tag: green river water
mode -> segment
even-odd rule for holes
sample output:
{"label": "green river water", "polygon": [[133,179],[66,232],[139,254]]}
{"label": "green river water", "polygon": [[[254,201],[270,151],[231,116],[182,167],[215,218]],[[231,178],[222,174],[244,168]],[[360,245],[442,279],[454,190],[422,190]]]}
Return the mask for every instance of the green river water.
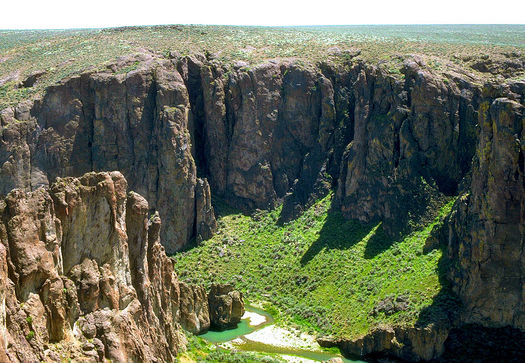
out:
{"label": "green river water", "polygon": [[273,355],[289,355],[316,361],[325,361],[331,358],[338,357],[342,358],[345,363],[364,363],[363,361],[346,359],[341,356],[334,353],[290,347],[282,347],[249,340],[244,336],[274,323],[273,317],[267,312],[252,306],[246,306],[247,311],[263,315],[266,319],[265,323],[255,326],[251,326],[249,319],[242,319],[236,328],[224,331],[210,331],[200,336],[214,344],[226,343],[239,338],[243,341],[239,344],[233,343],[236,348],[243,351],[266,353]]}

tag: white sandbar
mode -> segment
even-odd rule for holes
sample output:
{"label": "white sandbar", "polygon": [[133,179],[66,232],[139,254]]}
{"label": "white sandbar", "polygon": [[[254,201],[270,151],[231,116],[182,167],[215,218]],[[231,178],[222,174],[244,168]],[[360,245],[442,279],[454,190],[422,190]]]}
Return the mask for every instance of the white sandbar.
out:
{"label": "white sandbar", "polygon": [[297,348],[317,351],[321,349],[315,340],[315,338],[306,334],[300,334],[300,336],[291,331],[272,325],[271,325],[246,335],[245,338],[249,340],[279,347]]}
{"label": "white sandbar", "polygon": [[267,321],[265,316],[254,312],[246,311],[242,317],[242,319],[249,319],[250,321],[249,325],[254,327],[263,324]]}

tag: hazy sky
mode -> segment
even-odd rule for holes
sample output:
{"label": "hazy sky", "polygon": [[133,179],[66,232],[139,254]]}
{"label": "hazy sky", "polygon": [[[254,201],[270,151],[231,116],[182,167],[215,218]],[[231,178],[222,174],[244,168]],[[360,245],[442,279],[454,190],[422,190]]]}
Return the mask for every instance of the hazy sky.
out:
{"label": "hazy sky", "polygon": [[525,23],[525,0],[358,0],[315,0],[288,1],[284,0],[260,0],[256,1],[222,0],[211,1],[195,0],[90,0],[1,0],[0,29],[50,29],[165,24],[217,24],[240,25],[328,25],[351,24],[468,24],[486,23],[521,24]]}

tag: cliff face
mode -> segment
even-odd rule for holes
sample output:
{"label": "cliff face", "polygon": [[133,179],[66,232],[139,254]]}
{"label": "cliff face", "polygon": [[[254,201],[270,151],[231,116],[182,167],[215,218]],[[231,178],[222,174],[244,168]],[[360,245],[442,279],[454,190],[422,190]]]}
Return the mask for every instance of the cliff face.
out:
{"label": "cliff face", "polygon": [[[252,68],[239,64],[229,66],[198,56],[170,60],[144,54],[131,59],[126,59],[104,71],[83,73],[49,89],[43,99],[2,111],[3,134],[0,155],[3,162],[0,171],[1,191],[5,193],[16,187],[28,190],[51,183],[58,176],[80,175],[91,170],[120,170],[129,181],[132,189],[145,196],[166,221],[160,235],[169,254],[181,248],[192,238],[208,238],[216,228],[209,197],[208,182],[213,193],[245,209],[268,208],[283,200],[283,221],[297,216],[309,201],[336,186],[338,203],[346,216],[366,222],[381,218],[386,229],[393,232],[415,215],[424,215],[432,200],[442,195],[452,195],[469,169],[477,138],[475,127],[481,89],[467,76],[452,72],[447,79],[435,73],[420,58],[407,59],[403,68],[403,79],[397,79],[373,66],[358,62],[345,66],[322,64],[317,68],[290,63],[269,62]],[[120,70],[130,66],[138,69],[126,73]]]}
{"label": "cliff face", "polygon": [[[397,78],[378,67],[358,61],[342,65],[322,63],[315,67],[274,60],[251,68],[241,63],[226,65],[204,55],[169,59],[143,53],[135,58],[125,58],[103,70],[85,72],[48,89],[41,99],[1,111],[2,135],[0,146],[0,192],[5,193],[16,187],[28,191],[53,182],[57,177],[78,176],[88,171],[120,170],[132,188],[151,201],[149,206],[136,194],[116,198],[110,213],[103,202],[83,202],[85,224],[73,223],[77,193],[60,190],[61,180],[50,191],[12,192],[8,198],[51,200],[37,217],[44,232],[34,232],[49,256],[44,264],[56,273],[41,273],[42,267],[26,267],[10,242],[5,244],[10,277],[16,287],[16,301],[26,301],[41,286],[55,292],[68,283],[78,286],[78,308],[96,312],[100,306],[126,311],[130,299],[146,306],[170,297],[161,294],[172,275],[161,254],[158,235],[168,254],[177,251],[190,241],[210,238],[216,227],[210,195],[216,195],[243,209],[269,208],[283,201],[282,222],[296,217],[308,203],[335,188],[335,204],[347,217],[365,222],[381,220],[384,229],[394,235],[418,220],[433,217],[434,206],[448,196],[459,196],[444,236],[453,265],[448,274],[463,305],[460,322],[495,327],[510,325],[524,330],[523,299],[524,171],[523,82],[481,86],[479,80],[451,65],[447,73],[437,72],[418,56],[406,58]],[[194,332],[209,325],[209,318],[201,310],[202,290],[184,285],[183,290],[196,298],[182,301],[188,308],[184,325]],[[402,356],[432,358],[440,354],[448,331],[439,332],[439,342],[429,338],[431,348],[404,346]],[[102,213],[122,227],[104,231],[87,230],[88,217]],[[106,250],[103,243],[88,245],[87,241],[108,241],[119,246],[124,223],[129,247]],[[155,209],[165,222],[161,228],[155,216],[147,229],[141,222]],[[12,201],[5,215],[31,214]],[[69,276],[61,285],[46,285],[52,274]],[[419,334],[394,332],[410,345]],[[75,312],[54,312],[66,323]],[[107,263],[130,265],[129,275],[114,272],[127,270]],[[92,189],[90,176],[75,182]],[[165,274],[155,280],[150,276],[153,271]],[[167,290],[178,296],[177,283]],[[169,328],[165,339],[177,340]],[[14,229],[10,241],[25,229]],[[78,247],[86,245],[87,256]],[[50,333],[62,329],[50,326]]]}
{"label": "cliff face", "polygon": [[[197,194],[201,200],[195,200],[195,188],[197,181],[195,162],[191,154],[191,141],[188,127],[189,101],[183,81],[170,62],[144,58],[141,68],[126,75],[107,72],[83,74],[49,89],[43,98],[32,106],[26,105],[20,106],[11,115],[8,109],[3,115],[4,127],[2,148],[3,163],[0,173],[2,193],[7,193],[11,188],[35,189],[42,185],[48,185],[58,176],[78,176],[93,170],[120,170],[130,182],[131,188],[150,200],[152,209],[159,210],[164,218],[170,221],[163,226],[161,234],[168,252],[172,253],[195,235],[196,219],[196,204],[210,207],[210,200],[201,199],[209,196],[209,191],[204,190]],[[215,229],[212,211],[211,216],[208,234]],[[201,188],[208,188],[208,183],[200,182]]]}
{"label": "cliff face", "polygon": [[323,63],[318,70],[292,64],[271,62],[251,69],[235,66],[227,78],[221,76],[223,71],[219,65],[186,57],[179,66],[189,88],[194,87],[192,109],[204,109],[195,119],[202,127],[203,157],[205,170],[214,192],[245,208],[261,208],[272,206],[279,198],[284,200],[284,220],[297,215],[312,193],[321,195],[332,185],[337,185],[337,200],[347,217],[367,222],[374,219],[382,219],[388,230],[405,223],[415,208],[421,214],[430,203],[430,195],[454,195],[460,182],[468,171],[475,146],[477,112],[480,95],[479,87],[455,74],[449,83],[433,72],[419,59],[407,60],[403,69],[404,79],[398,80],[371,66],[360,63],[345,68]]}
{"label": "cliff face", "polygon": [[80,178],[61,178],[48,189],[41,188],[33,192],[15,190],[8,194],[1,207],[2,221],[0,225],[0,290],[1,296],[0,314],[1,340],[0,357],[2,361],[22,362],[63,361],[70,358],[76,361],[103,361],[107,359],[118,362],[173,361],[180,349],[184,349],[185,339],[181,326],[196,333],[209,328],[208,297],[203,288],[179,283],[171,262],[160,243],[160,219],[157,213],[149,217],[149,206],[144,198],[133,192],[127,193],[127,182],[119,172],[86,174]]}
{"label": "cliff face", "polygon": [[463,322],[478,324],[489,327],[499,327],[510,326],[525,329],[524,283],[525,271],[524,239],[525,233],[525,184],[524,173],[525,137],[524,98],[525,84],[515,84],[513,89],[492,90],[480,107],[479,122],[481,131],[475,157],[473,162],[472,179],[468,193],[464,194],[457,202],[455,212],[452,216],[448,236],[450,258],[455,262],[450,273],[454,288],[462,300],[464,311],[462,315]]}
{"label": "cliff face", "polygon": [[58,180],[49,190],[41,188],[33,192],[18,190],[9,193],[2,205],[1,245],[3,295],[1,315],[4,343],[0,350],[13,362],[58,361],[68,358],[98,361],[106,358],[118,362],[162,360],[171,362],[185,341],[177,323],[179,314],[179,285],[171,263],[159,242],[160,219],[156,215],[148,220],[148,203],[136,193],[126,194],[127,182],[119,172],[87,174],[78,179],[68,178]]}
{"label": "cliff face", "polygon": [[[221,298],[217,292],[207,293],[203,287],[179,282],[173,268],[173,263],[166,255],[160,240],[161,221],[158,213],[151,214],[148,202],[136,192],[127,192],[127,182],[120,172],[92,172],[77,178],[59,178],[49,189],[41,188],[33,192],[25,192],[19,189],[12,191],[0,203],[0,353],[0,362],[61,362],[67,360],[94,362],[109,360],[117,362],[173,361],[179,351],[185,349],[186,340],[182,328],[196,334],[206,331],[217,319],[210,315],[208,300]],[[215,303],[213,312],[231,310],[231,301]],[[233,316],[239,320],[244,311],[242,296],[230,286],[226,286],[238,299],[243,309]]]}

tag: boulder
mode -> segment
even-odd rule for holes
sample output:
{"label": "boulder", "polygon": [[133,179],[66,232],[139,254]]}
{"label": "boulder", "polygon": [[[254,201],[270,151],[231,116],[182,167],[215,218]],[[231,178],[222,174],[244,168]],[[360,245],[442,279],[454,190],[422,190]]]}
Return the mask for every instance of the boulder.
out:
{"label": "boulder", "polygon": [[234,327],[239,323],[245,311],[244,303],[242,293],[235,290],[231,285],[225,284],[213,284],[208,295],[208,300],[211,325],[217,329],[222,330]]}

